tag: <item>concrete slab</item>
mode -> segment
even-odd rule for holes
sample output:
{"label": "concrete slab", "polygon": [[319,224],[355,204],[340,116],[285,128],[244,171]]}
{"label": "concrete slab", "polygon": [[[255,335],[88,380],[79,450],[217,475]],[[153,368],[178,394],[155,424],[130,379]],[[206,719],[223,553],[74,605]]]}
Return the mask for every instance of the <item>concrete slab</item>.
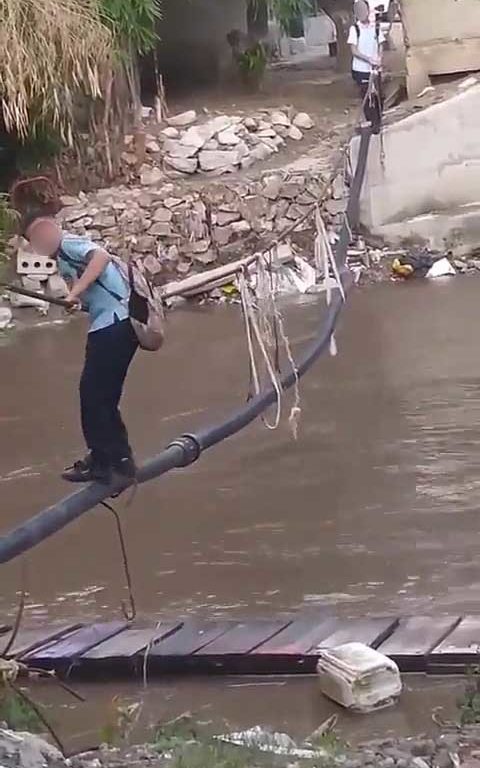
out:
{"label": "concrete slab", "polygon": [[[407,116],[384,128],[382,139],[373,136],[360,203],[361,223],[373,234],[382,236],[388,243],[397,244],[412,238],[440,250],[454,249],[456,253],[467,252],[477,243],[480,232],[480,136],[477,125],[477,117],[480,106],[480,83],[476,82],[469,87],[457,87],[450,98]],[[352,159],[355,164],[359,142],[356,136],[352,143]]]}

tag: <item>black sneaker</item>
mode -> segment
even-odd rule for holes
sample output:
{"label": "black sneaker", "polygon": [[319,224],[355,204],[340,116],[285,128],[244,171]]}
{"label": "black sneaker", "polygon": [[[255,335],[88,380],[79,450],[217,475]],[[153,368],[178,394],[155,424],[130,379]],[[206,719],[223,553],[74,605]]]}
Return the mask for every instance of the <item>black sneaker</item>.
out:
{"label": "black sneaker", "polygon": [[132,457],[126,457],[114,462],[112,465],[113,472],[121,477],[132,481],[136,479],[137,469],[136,465]]}
{"label": "black sneaker", "polygon": [[75,462],[71,467],[67,467],[62,474],[62,478],[68,482],[77,483],[84,483],[99,482],[105,484],[110,484],[112,477],[110,468],[96,465],[93,460],[90,453],[85,459]]}

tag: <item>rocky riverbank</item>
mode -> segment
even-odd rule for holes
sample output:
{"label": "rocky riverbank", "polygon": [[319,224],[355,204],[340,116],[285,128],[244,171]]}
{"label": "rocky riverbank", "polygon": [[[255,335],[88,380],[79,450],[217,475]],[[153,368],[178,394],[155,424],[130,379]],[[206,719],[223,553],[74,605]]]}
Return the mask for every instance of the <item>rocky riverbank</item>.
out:
{"label": "rocky riverbank", "polygon": [[480,724],[461,726],[444,727],[436,736],[421,735],[409,738],[388,738],[371,741],[352,747],[342,741],[341,736],[334,731],[313,735],[303,743],[296,743],[286,734],[273,733],[258,727],[239,734],[232,734],[232,743],[217,737],[201,740],[197,735],[183,736],[166,735],[158,732],[155,742],[121,749],[105,747],[95,751],[64,758],[58,750],[37,736],[0,729],[0,764],[6,768],[36,768],[41,765],[51,768],[130,768],[141,765],[150,768],[203,768],[203,766],[229,768],[245,768],[249,766],[276,766],[283,768],[299,766],[337,766],[341,768],[451,768],[478,768],[480,764]]}

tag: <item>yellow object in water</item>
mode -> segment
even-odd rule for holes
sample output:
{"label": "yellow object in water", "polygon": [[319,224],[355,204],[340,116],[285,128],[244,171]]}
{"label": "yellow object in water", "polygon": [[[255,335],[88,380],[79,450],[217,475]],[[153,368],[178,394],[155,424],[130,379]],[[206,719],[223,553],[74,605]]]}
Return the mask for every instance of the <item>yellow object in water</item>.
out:
{"label": "yellow object in water", "polygon": [[414,270],[413,266],[409,264],[402,264],[397,257],[392,264],[392,271],[397,275],[405,278],[409,277],[413,274]]}

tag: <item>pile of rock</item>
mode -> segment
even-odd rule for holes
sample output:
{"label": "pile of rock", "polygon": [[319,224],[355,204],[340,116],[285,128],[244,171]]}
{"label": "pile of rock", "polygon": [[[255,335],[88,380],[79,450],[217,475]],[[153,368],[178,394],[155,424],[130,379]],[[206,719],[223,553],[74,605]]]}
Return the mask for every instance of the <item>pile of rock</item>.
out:
{"label": "pile of rock", "polygon": [[[248,117],[219,115],[199,123],[196,112],[192,110],[168,119],[168,126],[160,130],[157,135],[152,133],[147,136],[146,149],[149,159],[154,165],[154,170],[149,162],[142,166],[141,175],[144,184],[150,179],[158,180],[160,167],[167,171],[183,174],[193,174],[197,172],[221,174],[251,167],[254,163],[265,160],[278,151],[290,140],[297,142],[304,138],[304,132],[314,128],[314,122],[307,113],[297,112],[292,107],[284,110],[262,110]],[[131,144],[134,137],[127,137],[127,144]],[[128,147],[124,159],[129,160]]]}
{"label": "pile of rock", "polygon": [[[153,276],[161,274],[162,280],[174,278],[243,256],[246,250],[254,252],[258,243],[291,228],[291,240],[301,242],[307,232],[310,255],[312,219],[308,215],[323,189],[322,177],[328,173],[328,167],[321,168],[317,162],[308,170],[284,172],[270,172],[255,180],[226,184],[220,181],[193,187],[186,181],[145,186],[114,187],[63,199],[65,206],[60,215],[64,230],[91,238],[123,257],[131,255],[143,258],[145,267]],[[340,179],[334,186],[333,196],[326,204],[326,216],[331,225],[340,220],[346,205],[346,189]]]}
{"label": "pile of rock", "polygon": [[[242,747],[236,747],[238,765],[257,765],[260,760],[262,765],[284,768],[297,763],[299,750],[304,757],[303,764],[324,765],[341,768],[459,768],[480,768],[480,729],[478,724],[461,728],[447,729],[434,737],[422,736],[411,738],[387,738],[369,741],[353,749],[340,739],[332,740],[333,746],[329,751],[328,742],[312,751],[312,744],[307,744],[308,749],[298,749],[294,741],[286,734],[277,734],[282,738],[281,749],[275,749],[278,739],[272,742],[273,749],[256,753],[251,747],[242,753]],[[36,736],[0,729],[0,755],[1,765],[7,768],[35,768],[42,765],[48,768],[125,768],[138,764],[151,768],[164,768],[172,764],[175,748],[160,750],[158,744],[146,744],[119,749],[106,747],[66,759],[55,748]],[[206,747],[203,743],[190,740],[189,746],[198,744],[199,756],[204,759]],[[319,759],[318,755],[323,752],[325,756]],[[265,729],[259,729],[265,733],[270,733]]]}

